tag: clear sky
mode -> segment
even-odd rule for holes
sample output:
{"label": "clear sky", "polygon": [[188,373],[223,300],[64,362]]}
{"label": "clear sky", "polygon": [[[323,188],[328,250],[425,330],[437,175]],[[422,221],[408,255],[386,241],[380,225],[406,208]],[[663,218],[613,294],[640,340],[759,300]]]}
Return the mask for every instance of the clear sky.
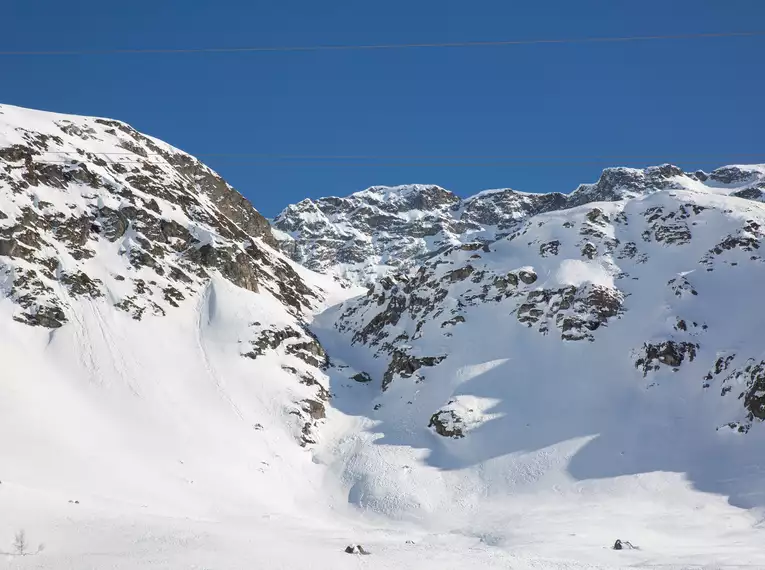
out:
{"label": "clear sky", "polygon": [[[121,119],[190,153],[257,153],[282,155],[467,156],[656,157],[545,164],[481,164],[487,160],[472,160],[467,168],[428,159],[346,162],[298,163],[203,157],[269,217],[301,198],[348,194],[374,184],[436,183],[465,196],[485,188],[510,187],[533,192],[570,191],[579,183],[595,180],[603,167],[618,163],[636,167],[671,161],[689,170],[742,162],[765,162],[765,37],[636,42],[332,52],[55,56],[0,56],[0,101],[23,106]],[[328,1],[134,0],[127,2],[34,0],[3,2],[0,50],[39,50],[269,46],[443,42],[648,35],[765,30],[765,3],[761,0],[522,0],[448,0]]]}

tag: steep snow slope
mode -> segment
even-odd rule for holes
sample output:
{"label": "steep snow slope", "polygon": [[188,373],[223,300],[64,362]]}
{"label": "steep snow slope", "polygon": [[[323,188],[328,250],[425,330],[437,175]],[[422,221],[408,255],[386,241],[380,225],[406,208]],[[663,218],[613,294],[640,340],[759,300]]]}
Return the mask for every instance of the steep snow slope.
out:
{"label": "steep snow slope", "polygon": [[[281,253],[265,219],[217,175],[192,157],[116,121],[54,114],[0,105],[0,544],[0,563],[13,568],[440,568],[685,568],[696,563],[732,567],[762,567],[763,444],[759,290],[763,208],[755,199],[762,168],[724,169],[707,181],[662,171],[614,170],[633,182],[584,187],[566,200],[567,211],[552,211],[562,198],[487,192],[457,206],[519,221],[478,223],[438,244],[430,226],[455,217],[448,192],[428,187],[369,191],[370,217],[382,211],[422,229],[425,261],[418,267],[380,279],[369,292],[296,265]],[[33,551],[44,541],[46,550],[23,558],[10,553],[14,532],[25,528]],[[641,550],[616,552],[606,548],[617,538],[633,541]],[[366,558],[342,552],[349,543],[360,543],[373,553]],[[667,190],[653,193],[647,181],[666,178]],[[360,266],[387,271],[375,256]]]}
{"label": "steep snow slope", "polygon": [[655,191],[677,188],[697,188],[701,182],[708,190],[719,188],[733,195],[759,200],[765,195],[765,172],[759,166],[733,166],[720,168],[708,175],[702,172],[687,174],[671,164],[647,169],[613,168],[605,170],[597,183],[579,186],[573,193],[528,194],[508,189],[485,191],[464,200],[437,186],[416,185],[395,187],[373,187],[344,198],[329,197],[316,200],[307,199],[286,208],[274,221],[278,240],[295,260],[315,270],[340,275],[362,284],[372,282],[392,269],[405,269],[452,245],[479,240],[491,241],[512,233],[530,216],[599,201],[614,201]]}
{"label": "steep snow slope", "polygon": [[[491,243],[478,242],[452,246],[416,268],[381,279],[363,298],[348,301],[322,317],[321,340],[328,350],[364,372],[363,383],[338,382],[333,406],[360,418],[361,430],[342,439],[343,452],[327,459],[347,482],[350,501],[368,510],[480,537],[483,541],[541,554],[550,542],[564,545],[580,559],[590,559],[593,539],[611,532],[654,546],[670,536],[675,554],[713,548],[718,554],[694,561],[764,564],[747,541],[763,534],[760,523],[765,505],[765,353],[762,343],[763,309],[758,301],[765,272],[761,249],[765,228],[765,204],[729,195],[731,187],[714,188],[699,182],[670,190],[632,194],[620,200],[594,203],[530,217],[511,235]],[[705,532],[717,518],[736,523],[716,536]],[[660,556],[649,559],[658,565],[668,560]]]}
{"label": "steep snow slope", "polygon": [[[52,114],[0,105],[0,363],[0,551],[9,550],[14,531],[23,528],[47,542],[49,549],[35,561],[13,557],[9,562],[67,568],[70,552],[72,568],[97,567],[92,554],[122,533],[130,544],[167,518],[171,527],[181,520],[212,521],[248,516],[260,523],[269,514],[306,517],[332,502],[332,489],[306,450],[320,435],[316,428],[325,421],[328,397],[325,352],[306,327],[315,311],[351,293],[333,280],[295,266],[274,248],[268,223],[241,195],[192,157],[116,121]],[[92,543],[82,544],[77,537],[77,528],[92,528]],[[156,545],[143,553],[156,557]]]}

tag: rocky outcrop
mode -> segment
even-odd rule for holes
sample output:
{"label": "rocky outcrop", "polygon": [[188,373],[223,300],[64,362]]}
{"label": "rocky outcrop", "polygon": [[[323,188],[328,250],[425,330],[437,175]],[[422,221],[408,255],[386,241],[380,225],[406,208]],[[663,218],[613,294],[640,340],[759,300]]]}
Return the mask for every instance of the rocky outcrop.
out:
{"label": "rocky outcrop", "polygon": [[278,349],[301,360],[310,366],[321,369],[327,368],[329,362],[326,352],[318,340],[305,324],[298,328],[287,325],[282,328],[272,324],[268,329],[262,329],[260,323],[254,323],[250,326],[258,331],[253,339],[249,341],[251,349],[242,355],[248,358],[255,359]]}
{"label": "rocky outcrop", "polygon": [[567,198],[567,208],[595,202],[610,202],[620,200],[627,196],[633,196],[655,191],[679,187],[680,183],[674,179],[686,176],[684,172],[676,166],[666,164],[661,166],[648,168],[643,170],[631,168],[611,168],[605,169],[597,183],[589,185],[581,185]]}
{"label": "rocky outcrop", "polygon": [[[373,187],[343,198],[335,197],[305,200],[282,211],[273,222],[278,231],[280,245],[295,260],[314,270],[338,274],[363,284],[371,283],[382,272],[406,270],[455,245],[476,242],[490,243],[518,233],[526,220],[544,213],[564,210],[598,202],[614,202],[656,192],[688,189],[700,183],[731,185],[731,195],[759,201],[765,189],[765,174],[757,168],[727,167],[716,170],[710,175],[700,172],[686,173],[672,164],[643,169],[607,168],[595,184],[581,185],[572,193],[529,194],[507,189],[485,191],[464,200],[439,186],[415,185],[392,187]],[[674,246],[686,245],[692,237],[693,219],[703,211],[703,206],[687,203],[672,211],[659,206],[644,214],[652,223],[643,234],[643,240]],[[582,227],[583,235],[604,238],[602,228],[611,221],[603,217],[600,207],[590,211],[589,227]],[[539,244],[540,256],[557,256],[559,239]],[[593,259],[592,244],[582,248],[582,256]]]}
{"label": "rocky outcrop", "polygon": [[456,439],[464,438],[463,423],[462,419],[458,416],[454,410],[440,410],[432,415],[429,422],[428,427],[434,430],[440,436]]}
{"label": "rocky outcrop", "polygon": [[749,358],[737,365],[737,356],[734,352],[718,357],[713,367],[704,378],[704,388],[709,388],[716,382],[720,388],[720,394],[724,397],[732,393],[743,403],[744,411],[744,417],[739,420],[729,422],[726,426],[742,433],[748,433],[755,422],[765,422],[765,361]]}
{"label": "rocky outcrop", "polygon": [[726,265],[735,265],[741,260],[758,261],[763,258],[755,253],[760,249],[762,241],[765,237],[765,229],[762,224],[754,220],[747,220],[735,234],[729,234],[716,245],[707,252],[701,260],[709,272],[715,269],[715,260],[721,258]]}
{"label": "rocky outcrop", "polygon": [[383,377],[382,390],[385,391],[393,380],[396,375],[405,378],[411,378],[421,367],[431,367],[435,366],[444,360],[447,356],[431,356],[419,357],[408,354],[400,350],[394,350],[391,360]]}
{"label": "rocky outcrop", "polygon": [[640,355],[635,362],[635,367],[642,371],[645,378],[650,371],[658,371],[662,365],[669,367],[677,371],[686,359],[691,362],[696,358],[697,350],[701,347],[697,343],[670,341],[665,341],[657,343],[645,343],[640,351]]}
{"label": "rocky outcrop", "polygon": [[250,341],[252,349],[242,355],[245,357],[255,359],[278,347],[286,340],[300,338],[301,336],[298,331],[289,327],[280,330],[275,328],[263,330],[258,334],[256,338]]}
{"label": "rocky outcrop", "polygon": [[350,377],[355,381],[361,383],[368,383],[372,381],[372,378],[368,373],[364,372],[360,372]]}
{"label": "rocky outcrop", "polygon": [[529,326],[537,325],[541,333],[545,334],[549,333],[549,324],[551,320],[560,331],[562,340],[595,340],[592,332],[607,324],[608,320],[621,314],[624,295],[617,289],[596,285],[588,285],[583,287],[571,286],[554,290],[542,289],[530,291],[526,296],[525,301],[518,308],[516,314],[518,321]]}

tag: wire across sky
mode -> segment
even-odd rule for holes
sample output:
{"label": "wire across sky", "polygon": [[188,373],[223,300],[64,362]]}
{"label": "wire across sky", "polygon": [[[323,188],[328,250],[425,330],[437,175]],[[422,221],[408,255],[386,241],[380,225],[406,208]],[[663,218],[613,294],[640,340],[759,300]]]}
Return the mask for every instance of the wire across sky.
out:
{"label": "wire across sky", "polygon": [[[377,167],[397,168],[416,167],[443,167],[456,168],[479,167],[524,167],[535,166],[546,167],[558,165],[589,164],[646,161],[661,163],[708,159],[743,159],[749,162],[765,162],[765,153],[744,153],[726,152],[722,153],[688,154],[671,155],[669,162],[666,155],[622,155],[600,156],[447,156],[344,155],[278,155],[238,153],[193,153],[197,158],[213,158],[229,162],[292,166]],[[132,153],[111,153],[92,153],[89,159],[93,156],[99,157],[113,164],[130,165],[159,164],[165,162],[161,154],[150,154],[145,157],[140,157]],[[55,152],[46,152],[41,155],[72,154],[71,158],[36,159],[36,162],[47,164],[75,164],[82,161],[82,157],[77,153]]]}
{"label": "wire across sky", "polygon": [[0,50],[0,56],[84,56],[107,55],[153,54],[254,53],[281,52],[349,51],[358,50],[393,50],[423,48],[466,48],[556,44],[570,44],[640,42],[664,40],[691,40],[725,38],[765,37],[765,30],[750,31],[649,35],[603,37],[599,36],[589,37],[554,38],[451,42],[332,45],[286,46],[216,47],[145,48],[103,49],[17,50]]}

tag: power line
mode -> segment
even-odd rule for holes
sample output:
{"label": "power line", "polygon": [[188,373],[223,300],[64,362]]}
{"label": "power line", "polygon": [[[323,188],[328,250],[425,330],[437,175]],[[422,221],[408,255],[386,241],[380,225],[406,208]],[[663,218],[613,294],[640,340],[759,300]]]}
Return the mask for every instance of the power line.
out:
{"label": "power line", "polygon": [[[510,161],[539,161],[622,160],[664,160],[667,155],[572,155],[568,156],[560,155],[320,155],[298,154],[252,153],[213,152],[203,153],[186,153],[192,157],[239,158],[250,160],[272,160],[276,161],[305,160],[313,161],[336,160],[342,161],[363,160],[487,160]],[[672,157],[685,159],[690,158],[743,157],[765,156],[763,152],[754,153],[740,152],[719,152],[709,153],[673,154]],[[141,162],[138,157],[146,158],[160,156],[166,156],[162,153],[146,153],[146,156],[131,152],[97,152],[89,153],[95,156],[121,156],[132,157],[134,162]],[[41,151],[34,155],[61,154],[69,154],[81,157],[80,153],[73,151]],[[61,159],[54,162],[70,162],[65,159]]]}
{"label": "power line", "polygon": [[[687,155],[683,157],[675,156],[669,161],[664,157],[625,157],[615,158],[599,157],[563,158],[492,160],[484,160],[477,162],[458,161],[454,162],[416,162],[405,160],[398,162],[388,162],[348,160],[314,160],[242,159],[234,162],[276,166],[322,166],[352,168],[357,167],[390,168],[409,168],[414,167],[445,168],[500,167],[562,166],[578,164],[600,164],[604,163],[615,164],[611,161],[641,161],[654,160],[661,163],[674,162],[678,159],[687,160],[716,158],[720,160],[725,157],[753,159],[757,163],[765,162],[765,153],[753,154]],[[128,166],[163,165],[165,161],[154,162],[147,160],[112,161],[108,164]],[[84,162],[80,160],[37,160],[41,164],[50,164],[73,165]]]}
{"label": "power line", "polygon": [[59,50],[10,50],[0,51],[0,56],[83,56],[106,55],[155,54],[235,53],[296,52],[408,49],[415,48],[445,48],[490,47],[522,45],[639,42],[662,40],[677,40],[746,37],[765,37],[765,30],[755,31],[699,33],[654,35],[571,38],[514,40],[416,43],[336,45],[291,46],[218,47],[186,48],[143,48],[121,49]]}

